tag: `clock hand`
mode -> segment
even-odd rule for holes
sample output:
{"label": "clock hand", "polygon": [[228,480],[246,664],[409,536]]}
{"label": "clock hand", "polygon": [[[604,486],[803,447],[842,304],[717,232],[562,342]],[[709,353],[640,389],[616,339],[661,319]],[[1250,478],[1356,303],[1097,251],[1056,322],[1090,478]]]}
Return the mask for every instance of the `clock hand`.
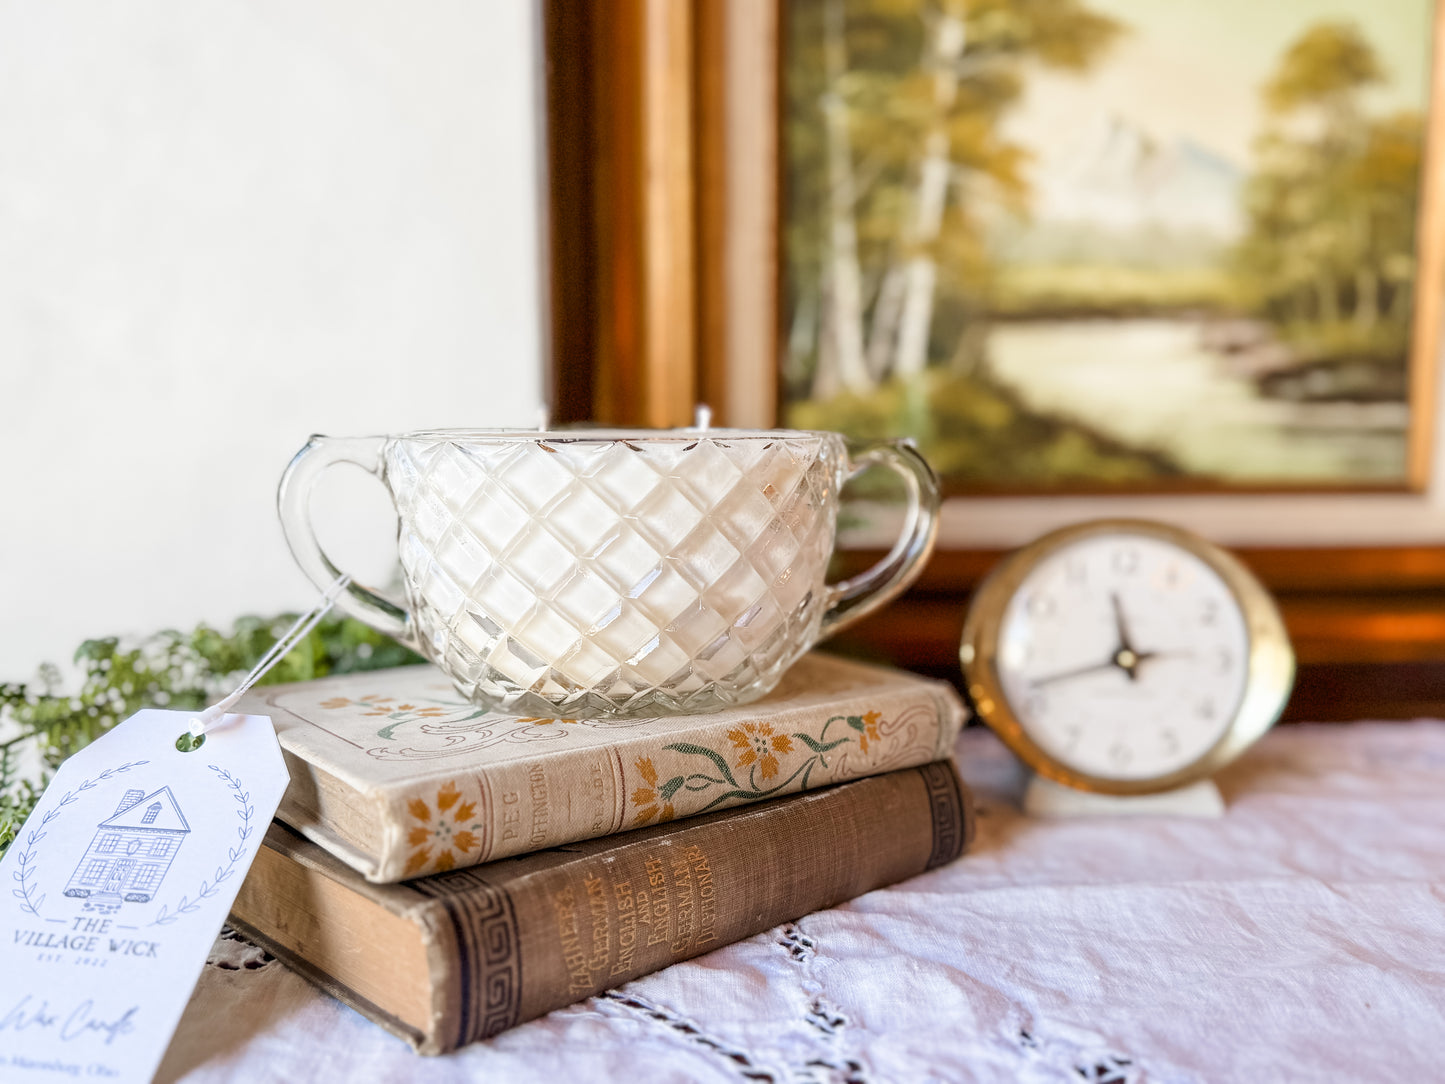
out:
{"label": "clock hand", "polygon": [[1133,665],[1137,666],[1147,660],[1165,658],[1175,658],[1192,657],[1195,653],[1191,650],[1166,650],[1164,651],[1133,651],[1134,661]]}
{"label": "clock hand", "polygon": [[1150,659],[1193,654],[1188,651],[1162,651],[1139,652],[1129,647],[1126,640],[1106,661],[1048,675],[1030,681],[1030,687],[1036,688],[1090,674],[1116,669],[1124,671],[1130,681],[1136,681],[1138,668],[1144,662]]}
{"label": "clock hand", "polygon": [[1120,667],[1115,657],[1111,657],[1107,661],[1052,674],[1032,680],[1030,684],[1030,688],[1036,688],[1062,681],[1094,673],[1112,670]]}
{"label": "clock hand", "polygon": [[1110,596],[1114,614],[1119,646],[1117,650],[1121,653],[1126,651],[1133,652],[1132,646],[1118,592],[1113,592]]}
{"label": "clock hand", "polygon": [[1138,681],[1137,669],[1146,661],[1157,658],[1184,657],[1193,656],[1193,652],[1189,650],[1161,651],[1136,651],[1129,647],[1122,647],[1112,658],[1111,663],[1125,671],[1131,681]]}

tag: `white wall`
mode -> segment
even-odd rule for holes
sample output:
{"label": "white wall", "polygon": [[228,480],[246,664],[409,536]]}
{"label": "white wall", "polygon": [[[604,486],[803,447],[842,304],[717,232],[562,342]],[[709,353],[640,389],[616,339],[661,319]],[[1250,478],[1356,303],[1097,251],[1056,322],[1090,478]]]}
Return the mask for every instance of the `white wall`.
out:
{"label": "white wall", "polygon": [[[531,0],[127,0],[0,0],[0,680],[28,678],[42,660],[64,661],[84,637],[136,633],[308,606],[314,593],[293,566],[273,510],[276,479],[311,432],[362,434],[426,427],[530,424],[541,398],[537,153],[539,140]],[[320,504],[340,554],[363,575],[385,577],[392,546],[383,491],[360,473],[328,487]]]}

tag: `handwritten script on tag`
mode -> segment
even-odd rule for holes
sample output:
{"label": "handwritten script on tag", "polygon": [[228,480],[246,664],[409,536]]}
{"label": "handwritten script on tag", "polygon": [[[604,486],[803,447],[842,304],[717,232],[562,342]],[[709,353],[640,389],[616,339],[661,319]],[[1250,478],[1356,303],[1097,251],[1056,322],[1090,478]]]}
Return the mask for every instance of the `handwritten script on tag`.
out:
{"label": "handwritten script on tag", "polygon": [[271,723],[265,716],[229,716],[191,752],[176,747],[193,717],[190,713],[149,709],[138,713],[63,763],[0,865],[0,976],[0,1079],[7,1081],[57,1080],[71,1077],[118,1082],[149,1081],[161,1060],[202,967],[285,789],[287,776]]}

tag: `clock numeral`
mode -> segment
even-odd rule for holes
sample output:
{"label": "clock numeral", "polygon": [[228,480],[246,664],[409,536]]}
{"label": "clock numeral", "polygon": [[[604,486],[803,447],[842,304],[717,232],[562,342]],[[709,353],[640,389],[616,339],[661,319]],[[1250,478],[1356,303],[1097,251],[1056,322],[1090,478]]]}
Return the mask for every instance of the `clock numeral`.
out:
{"label": "clock numeral", "polygon": [[1122,575],[1131,575],[1138,570],[1139,562],[1139,551],[1131,546],[1114,550],[1112,555],[1111,564],[1114,571]]}
{"label": "clock numeral", "polygon": [[1129,746],[1120,741],[1116,741],[1110,748],[1108,753],[1110,762],[1115,769],[1124,769],[1131,763],[1133,754]]}
{"label": "clock numeral", "polygon": [[1177,562],[1171,561],[1166,565],[1163,575],[1163,581],[1166,587],[1173,589],[1178,587],[1181,582],[1182,576],[1182,571],[1180,566]]}
{"label": "clock numeral", "polygon": [[1046,695],[1040,692],[1036,692],[1029,695],[1023,702],[1023,711],[1026,718],[1033,720],[1037,719],[1048,710],[1048,701]]}
{"label": "clock numeral", "polygon": [[1216,716],[1216,707],[1214,699],[1210,698],[1202,701],[1197,705],[1196,712],[1199,718],[1206,720],[1213,720]]}
{"label": "clock numeral", "polygon": [[1160,732],[1160,742],[1166,756],[1174,756],[1179,752],[1180,746],[1179,738],[1174,730],[1170,729],[1165,729]]}
{"label": "clock numeral", "polygon": [[1215,625],[1218,620],[1220,609],[1217,599],[1210,598],[1204,600],[1200,612],[1200,623],[1207,627]]}
{"label": "clock numeral", "polygon": [[1227,648],[1219,648],[1216,654],[1215,659],[1218,673],[1222,675],[1227,674],[1233,669],[1234,663],[1234,654]]}
{"label": "clock numeral", "polygon": [[1042,592],[1036,592],[1029,595],[1026,606],[1028,613],[1036,619],[1046,619],[1052,616],[1056,611],[1057,607],[1053,596]]}
{"label": "clock numeral", "polygon": [[1087,565],[1083,559],[1075,557],[1066,562],[1065,573],[1067,581],[1071,584],[1081,586],[1087,584]]}
{"label": "clock numeral", "polygon": [[1065,737],[1064,748],[1066,753],[1071,753],[1077,748],[1082,736],[1082,727],[1075,725],[1071,725],[1065,728]]}

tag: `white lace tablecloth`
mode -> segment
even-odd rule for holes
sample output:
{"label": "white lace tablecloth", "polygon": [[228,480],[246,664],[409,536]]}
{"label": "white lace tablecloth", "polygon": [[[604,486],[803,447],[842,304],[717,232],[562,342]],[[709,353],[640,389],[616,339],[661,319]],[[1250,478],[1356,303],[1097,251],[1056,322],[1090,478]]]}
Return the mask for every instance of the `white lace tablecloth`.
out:
{"label": "white lace tablecloth", "polygon": [[1223,819],[1035,820],[1018,811],[1023,774],[990,733],[971,729],[961,736],[956,755],[980,802],[979,833],[971,853],[947,867],[655,974],[444,1058],[426,1059],[244,943],[221,940],[190,1004],[158,1079],[192,1082],[339,1081],[697,1081],[742,1082],[1445,1080],[1445,721],[1280,727],[1218,779],[1229,807]]}

